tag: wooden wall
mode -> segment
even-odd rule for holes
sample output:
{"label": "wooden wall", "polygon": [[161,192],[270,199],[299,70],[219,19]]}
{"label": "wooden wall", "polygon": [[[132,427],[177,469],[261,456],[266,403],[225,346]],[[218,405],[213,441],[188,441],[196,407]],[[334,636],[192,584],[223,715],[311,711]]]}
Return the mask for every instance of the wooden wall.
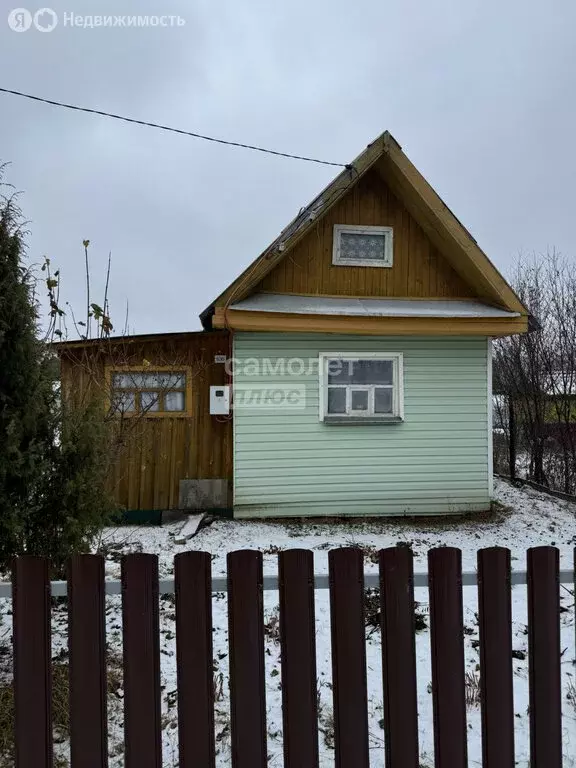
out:
{"label": "wooden wall", "polygon": [[106,365],[140,365],[144,359],[153,365],[186,365],[192,367],[192,417],[114,418],[116,453],[110,482],[117,502],[127,510],[164,510],[178,507],[180,479],[232,479],[232,420],[209,415],[209,390],[211,385],[227,384],[224,364],[213,363],[215,354],[229,355],[229,335],[225,332],[203,332],[150,337],[135,337],[119,342],[105,341],[84,346],[69,345],[61,350],[61,374],[64,394],[76,399],[91,394],[104,394],[104,370]]}
{"label": "wooden wall", "polygon": [[[333,296],[343,295],[369,297],[436,298],[470,298],[476,295],[442,256],[404,206],[386,185],[377,171],[371,170],[326,215],[262,281],[256,291]],[[332,260],[333,228],[335,224],[379,225],[394,227],[394,263],[392,268],[334,266]]]}

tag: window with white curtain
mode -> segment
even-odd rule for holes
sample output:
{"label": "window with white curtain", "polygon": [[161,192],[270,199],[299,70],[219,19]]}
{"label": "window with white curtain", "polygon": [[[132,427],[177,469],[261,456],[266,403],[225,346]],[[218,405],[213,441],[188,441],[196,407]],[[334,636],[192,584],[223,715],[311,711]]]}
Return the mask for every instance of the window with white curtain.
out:
{"label": "window with white curtain", "polygon": [[327,422],[342,423],[363,420],[389,422],[403,420],[403,353],[365,353],[361,356],[344,353],[321,353],[319,362],[320,380],[320,420]]}
{"label": "window with white curtain", "polygon": [[111,410],[120,415],[132,415],[137,414],[155,416],[184,414],[189,407],[187,389],[187,380],[188,372],[184,370],[147,370],[128,367],[114,369],[109,372]]}

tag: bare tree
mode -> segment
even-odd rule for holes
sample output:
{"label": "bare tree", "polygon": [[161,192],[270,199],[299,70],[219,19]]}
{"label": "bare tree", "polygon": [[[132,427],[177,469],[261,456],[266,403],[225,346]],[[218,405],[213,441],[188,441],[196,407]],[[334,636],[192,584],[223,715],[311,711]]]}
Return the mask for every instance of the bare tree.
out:
{"label": "bare tree", "polygon": [[[86,290],[86,307],[77,316],[68,301],[62,306],[60,270],[52,271],[50,260],[46,258],[42,267],[48,296],[49,318],[46,341],[60,359],[60,377],[58,397],[63,417],[72,423],[81,422],[95,409],[101,415],[102,429],[107,436],[107,461],[111,471],[121,452],[125,450],[131,441],[138,441],[142,434],[143,420],[154,415],[166,401],[166,397],[182,391],[182,380],[174,372],[180,370],[193,377],[201,376],[208,366],[207,362],[194,354],[186,341],[171,339],[156,343],[143,343],[138,338],[128,334],[128,313],[122,332],[114,337],[108,296],[111,270],[111,253],[108,257],[104,293],[101,304],[94,302],[91,290],[91,268],[89,254],[90,240],[83,240]],[[112,379],[116,376],[121,379],[125,394],[133,394],[133,408],[122,402],[123,389],[114,388],[114,383],[106,374],[106,369],[113,370]],[[75,333],[84,344],[60,344],[70,340],[67,319]],[[154,384],[143,388],[149,391],[141,392],[143,378],[154,379]],[[183,397],[189,396],[190,388]]]}
{"label": "bare tree", "polygon": [[494,372],[494,389],[500,399],[496,406],[507,410],[507,437],[510,448],[510,475],[516,470],[515,444],[518,440],[519,455],[527,458],[527,474],[535,481],[570,493],[576,488],[576,268],[553,251],[542,258],[519,262],[512,282],[516,291],[533,316],[536,329],[529,333],[499,340],[495,347]]}

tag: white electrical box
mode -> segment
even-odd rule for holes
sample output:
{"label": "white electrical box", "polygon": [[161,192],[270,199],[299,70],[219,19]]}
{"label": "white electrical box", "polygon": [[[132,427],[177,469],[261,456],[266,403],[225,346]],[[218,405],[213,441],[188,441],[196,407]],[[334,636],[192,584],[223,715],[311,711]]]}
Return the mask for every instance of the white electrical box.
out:
{"label": "white electrical box", "polygon": [[222,386],[210,386],[210,415],[229,415],[230,411],[230,385],[224,385]]}

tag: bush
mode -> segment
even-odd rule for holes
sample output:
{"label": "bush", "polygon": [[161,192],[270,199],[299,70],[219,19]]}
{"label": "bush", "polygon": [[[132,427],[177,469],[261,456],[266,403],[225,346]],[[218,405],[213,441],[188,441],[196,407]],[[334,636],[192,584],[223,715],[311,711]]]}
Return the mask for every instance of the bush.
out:
{"label": "bush", "polygon": [[[29,554],[49,556],[60,571],[69,555],[87,550],[91,538],[108,520],[113,508],[107,489],[107,478],[110,458],[108,429],[104,409],[98,401],[92,401],[81,408],[70,409],[60,396],[57,360],[41,334],[35,297],[39,287],[24,259],[24,247],[20,213],[14,198],[0,195],[0,568],[6,568],[14,555]],[[51,299],[51,315],[63,312]]]}
{"label": "bush", "polygon": [[57,409],[59,426],[58,439],[52,445],[46,470],[39,485],[39,496],[28,519],[26,550],[29,554],[42,555],[50,558],[56,570],[62,571],[66,561],[71,554],[88,551],[92,540],[111,519],[116,508],[107,489],[110,464],[110,443],[109,424],[105,421],[103,406],[99,401],[93,400],[81,408],[68,406],[65,402]]}

